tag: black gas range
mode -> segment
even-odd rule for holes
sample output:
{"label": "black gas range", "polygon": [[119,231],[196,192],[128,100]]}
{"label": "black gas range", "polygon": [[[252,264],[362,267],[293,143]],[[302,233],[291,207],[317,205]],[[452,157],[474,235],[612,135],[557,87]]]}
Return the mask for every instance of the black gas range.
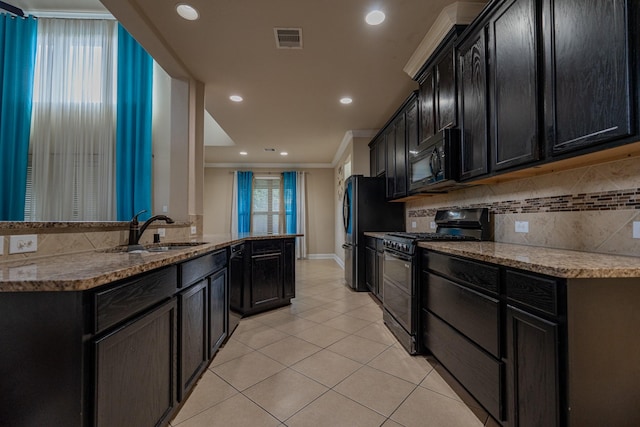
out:
{"label": "black gas range", "polygon": [[398,232],[385,234],[383,244],[385,249],[383,267],[383,318],[386,325],[410,354],[415,354],[420,351],[418,331],[418,304],[420,296],[417,284],[419,279],[416,245],[422,241],[480,241],[493,239],[493,228],[487,207],[473,209],[456,209],[440,210],[436,212],[435,220],[437,227],[436,232],[426,233]]}

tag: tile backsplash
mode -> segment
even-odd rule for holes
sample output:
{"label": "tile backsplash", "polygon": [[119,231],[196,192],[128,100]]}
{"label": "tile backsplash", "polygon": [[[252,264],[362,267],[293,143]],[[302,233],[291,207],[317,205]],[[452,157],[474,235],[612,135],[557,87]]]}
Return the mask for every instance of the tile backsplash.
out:
{"label": "tile backsplash", "polygon": [[[488,207],[494,217],[495,241],[499,242],[635,256],[640,256],[640,239],[633,239],[633,221],[640,221],[640,161],[636,157],[613,162],[491,185],[470,187],[446,194],[432,196],[406,203],[406,222],[409,231],[429,231],[437,209],[455,207]],[[528,233],[515,233],[515,221],[528,221]]]}
{"label": "tile backsplash", "polygon": [[[0,230],[4,235],[3,250],[0,256],[0,261],[9,261],[61,254],[68,254],[113,247],[128,243],[128,232],[127,225],[117,227],[115,226],[105,227],[103,222],[93,228],[89,226],[76,227],[73,223],[57,223],[49,227],[42,227],[36,223],[32,228],[28,225],[21,227],[16,222],[14,225]],[[144,244],[152,242],[155,229],[160,228],[165,228],[165,237],[160,241],[188,241],[197,237],[190,234],[191,228],[189,222],[170,226],[162,224],[150,226],[148,230],[143,235],[140,242]],[[9,254],[9,236],[15,234],[25,234],[25,232],[37,235],[37,252]]]}

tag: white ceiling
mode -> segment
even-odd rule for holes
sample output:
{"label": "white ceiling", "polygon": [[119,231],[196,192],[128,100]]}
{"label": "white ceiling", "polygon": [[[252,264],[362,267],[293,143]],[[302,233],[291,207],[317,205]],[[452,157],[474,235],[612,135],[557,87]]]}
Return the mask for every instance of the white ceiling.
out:
{"label": "white ceiling", "polygon": [[[176,0],[102,0],[105,6],[152,55],[161,66],[175,78],[192,77],[204,83],[206,109],[235,144],[205,148],[205,162],[210,163],[264,163],[331,164],[346,132],[379,129],[417,85],[402,69],[443,8],[454,0],[186,0],[200,11],[200,19],[193,22],[184,21],[175,12]],[[16,0],[11,3],[28,10],[61,9],[102,10],[96,0]],[[273,27],[302,27],[304,48],[300,50],[282,50],[275,47]],[[369,26],[364,21],[364,15],[376,6],[387,14],[386,22],[378,26]],[[351,96],[354,101],[349,106],[338,103],[341,96]],[[243,103],[233,103],[227,98],[232,94],[244,96]],[[277,149],[275,153],[263,152],[266,147]],[[279,155],[280,150],[290,153],[286,158]],[[248,151],[248,156],[239,156],[241,150]],[[485,0],[470,0],[481,4]]]}

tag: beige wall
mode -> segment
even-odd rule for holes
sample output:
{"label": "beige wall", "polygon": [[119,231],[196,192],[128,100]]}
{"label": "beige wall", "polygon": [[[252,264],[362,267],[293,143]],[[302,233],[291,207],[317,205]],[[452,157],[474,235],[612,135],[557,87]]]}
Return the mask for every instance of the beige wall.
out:
{"label": "beige wall", "polygon": [[[164,213],[177,221],[190,221],[189,200],[189,171],[195,166],[190,166],[189,148],[189,82],[170,77],[158,64],[154,63],[154,88],[153,111],[153,197],[152,214]],[[194,159],[190,165],[196,165]]]}
{"label": "beige wall", "polygon": [[[308,256],[334,254],[334,235],[329,231],[334,229],[334,190],[333,169],[315,169],[295,169],[307,172],[306,178],[307,190],[307,234]],[[232,198],[233,168],[205,168],[204,175],[204,194],[203,198],[204,212],[204,235],[230,233],[231,221],[231,204]],[[267,172],[281,172],[288,169],[271,169],[250,168],[254,173]]]}
{"label": "beige wall", "polygon": [[[640,239],[633,239],[633,222],[640,220],[640,161],[636,157],[618,161],[492,185],[479,186],[406,203],[406,223],[409,230],[428,231],[437,208],[459,206],[465,207],[488,206],[495,216],[495,240],[500,242],[605,253],[640,256]],[[529,221],[529,233],[515,233],[515,221]],[[412,228],[412,222],[416,222],[416,229]]]}

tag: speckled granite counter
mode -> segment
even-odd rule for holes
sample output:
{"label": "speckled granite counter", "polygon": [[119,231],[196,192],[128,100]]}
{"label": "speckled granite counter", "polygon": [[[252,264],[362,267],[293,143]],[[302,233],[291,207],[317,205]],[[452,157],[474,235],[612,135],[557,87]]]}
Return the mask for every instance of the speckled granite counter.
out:
{"label": "speckled granite counter", "polygon": [[367,236],[380,239],[384,239],[385,234],[392,233],[390,232],[364,232],[364,235]]}
{"label": "speckled granite counter", "polygon": [[631,278],[640,277],[640,257],[621,256],[538,247],[492,242],[419,242],[419,247],[478,260],[562,278]]}
{"label": "speckled granite counter", "polygon": [[300,236],[291,234],[264,235],[248,234],[233,235],[229,234],[204,236],[205,244],[170,250],[165,252],[110,252],[106,250],[97,250],[78,253],[10,261],[0,263],[0,292],[57,291],[80,291],[89,289],[161,267],[183,261],[246,240],[276,239]]}

